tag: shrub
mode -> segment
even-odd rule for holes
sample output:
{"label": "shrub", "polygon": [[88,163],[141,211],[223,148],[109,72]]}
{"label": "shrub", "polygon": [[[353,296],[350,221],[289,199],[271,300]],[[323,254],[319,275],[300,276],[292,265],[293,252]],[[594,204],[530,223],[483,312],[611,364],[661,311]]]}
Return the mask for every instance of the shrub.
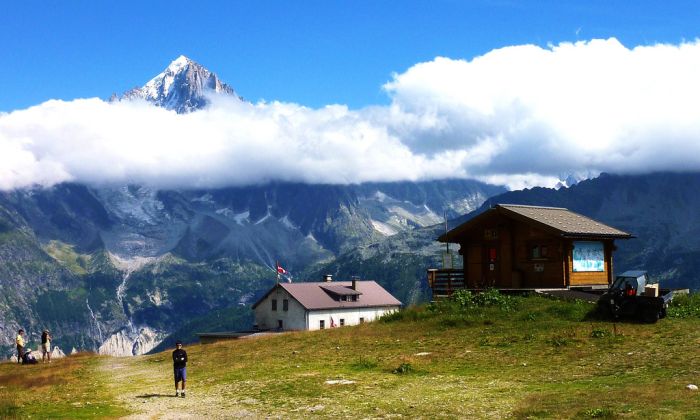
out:
{"label": "shrub", "polygon": [[397,368],[392,371],[392,373],[397,374],[408,374],[413,372],[413,368],[410,363],[405,362],[400,364]]}
{"label": "shrub", "polygon": [[460,290],[453,293],[451,297],[451,301],[459,306],[464,308],[487,307],[498,307],[505,311],[509,311],[515,308],[515,300],[510,296],[502,294],[496,289],[488,289],[480,293],[473,293],[467,290]]}
{"label": "shrub", "polygon": [[676,295],[671,302],[667,311],[667,315],[670,317],[679,318],[687,318],[700,317],[700,292],[687,295]]}
{"label": "shrub", "polygon": [[474,296],[472,292],[468,290],[458,290],[452,294],[451,299],[457,304],[462,307],[467,307],[472,306]]}
{"label": "shrub", "polygon": [[350,365],[352,369],[357,370],[371,370],[377,367],[379,365],[378,364],[375,360],[371,359],[367,359],[361,356],[361,357]]}
{"label": "shrub", "polygon": [[567,338],[562,336],[554,336],[550,341],[551,345],[555,347],[560,347],[568,345],[571,341]]}
{"label": "shrub", "polygon": [[591,338],[603,338],[609,335],[609,332],[605,330],[599,329],[593,329],[591,332]]}
{"label": "shrub", "polygon": [[584,416],[591,418],[609,418],[613,416],[613,412],[609,409],[599,408],[594,408],[592,409],[588,409],[583,412]]}

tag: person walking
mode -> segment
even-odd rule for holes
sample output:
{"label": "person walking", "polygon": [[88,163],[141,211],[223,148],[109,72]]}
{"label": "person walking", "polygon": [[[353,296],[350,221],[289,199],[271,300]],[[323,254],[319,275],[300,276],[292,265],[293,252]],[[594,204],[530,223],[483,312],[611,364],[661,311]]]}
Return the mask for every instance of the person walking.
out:
{"label": "person walking", "polygon": [[52,338],[49,331],[45,329],[42,333],[41,339],[42,343],[42,363],[46,363],[48,359],[48,363],[51,363],[51,340]]}
{"label": "person walking", "polygon": [[[172,353],[174,372],[174,379],[175,383],[176,397],[178,396],[185,397],[186,377],[186,373],[187,355],[186,351],[182,347],[182,342],[177,340],[176,344],[176,348]],[[182,383],[181,388],[181,393],[178,389],[178,384],[180,381]]]}
{"label": "person walking", "polygon": [[17,353],[18,363],[22,363],[22,361],[24,354],[25,350],[24,331],[23,329],[19,329],[18,334],[16,338]]}

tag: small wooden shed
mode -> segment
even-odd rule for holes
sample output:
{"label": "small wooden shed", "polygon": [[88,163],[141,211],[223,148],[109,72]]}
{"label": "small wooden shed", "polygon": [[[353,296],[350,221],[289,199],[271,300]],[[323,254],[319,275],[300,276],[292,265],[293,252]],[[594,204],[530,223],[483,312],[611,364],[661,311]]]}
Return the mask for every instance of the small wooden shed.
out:
{"label": "small wooden shed", "polygon": [[449,295],[454,290],[462,288],[481,289],[492,287],[504,289],[562,288],[609,285],[612,281],[614,240],[633,238],[630,234],[563,208],[499,204],[482,213],[439,237],[439,241],[459,244],[463,262],[463,270],[429,270],[428,276],[434,295]]}

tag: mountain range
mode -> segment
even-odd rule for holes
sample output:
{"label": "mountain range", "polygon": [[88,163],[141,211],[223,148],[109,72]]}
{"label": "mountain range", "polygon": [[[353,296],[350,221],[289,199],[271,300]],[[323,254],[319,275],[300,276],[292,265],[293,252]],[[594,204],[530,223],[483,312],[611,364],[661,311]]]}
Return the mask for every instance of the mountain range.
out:
{"label": "mountain range", "polygon": [[[15,331],[22,326],[35,342],[43,328],[52,329],[56,343],[67,349],[74,347],[114,355],[142,354],[171,342],[174,338],[191,337],[195,329],[240,329],[250,327],[250,305],[275,282],[274,264],[279,261],[291,274],[291,281],[317,279],[327,272],[344,279],[354,275],[378,281],[405,304],[429,300],[425,269],[437,266],[444,245],[434,242],[449,218],[450,228],[496,203],[521,203],[566,207],[635,234],[637,239],[617,243],[616,268],[645,268],[670,286],[698,288],[700,281],[696,275],[700,253],[698,205],[700,174],[654,174],[632,176],[604,175],[555,190],[540,188],[509,192],[505,188],[470,180],[448,180],[329,185],[276,182],[260,185],[195,190],[157,189],[144,185],[96,186],[66,183],[47,188],[29,188],[0,192],[0,344],[9,355]],[[186,57],[179,57],[151,81],[110,100],[115,101],[143,100],[177,113],[192,113],[207,106],[213,95],[225,95],[244,100],[210,71]]]}
{"label": "mountain range", "polygon": [[[141,354],[154,348],[174,331],[187,331],[187,324],[210,325],[203,318],[214,311],[222,319],[210,328],[236,329],[249,327],[249,305],[275,282],[274,264],[278,261],[291,273],[291,281],[301,280],[314,268],[333,261],[343,253],[400,233],[429,226],[478,208],[489,197],[507,191],[503,188],[465,179],[416,182],[370,183],[350,185],[312,185],[284,182],[240,187],[194,190],[164,190],[142,185],[95,186],[65,183],[48,188],[17,189],[0,193],[0,284],[4,290],[0,302],[0,344],[10,351],[14,332],[22,326],[34,338],[44,328],[50,328],[60,344],[115,355]],[[143,100],[178,113],[191,113],[207,106],[212,95],[225,95],[243,100],[215,74],[185,57],[180,57],[142,87],[131,90],[111,101]],[[423,298],[420,285],[396,285],[393,292],[407,303]]]}

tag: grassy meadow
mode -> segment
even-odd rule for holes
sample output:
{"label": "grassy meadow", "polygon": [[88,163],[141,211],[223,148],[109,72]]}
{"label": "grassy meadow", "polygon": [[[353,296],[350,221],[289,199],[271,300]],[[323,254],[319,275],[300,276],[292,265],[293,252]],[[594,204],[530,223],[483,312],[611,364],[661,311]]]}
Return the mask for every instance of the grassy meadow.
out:
{"label": "grassy meadow", "polygon": [[386,418],[391,417],[430,418],[700,418],[700,391],[686,390],[686,384],[700,384],[700,298],[680,298],[668,317],[655,324],[615,323],[595,317],[593,304],[578,301],[568,302],[538,296],[512,297],[491,293],[478,297],[465,294],[452,301],[409,308],[374,323],[313,332],[298,332],[205,345],[184,346],[188,353],[188,397],[175,399],[172,381],[172,364],[169,352],[131,358],[115,358],[86,355],[71,356],[48,365],[22,366],[0,363],[0,417],[65,418],[183,418],[267,417],[282,418]]}

